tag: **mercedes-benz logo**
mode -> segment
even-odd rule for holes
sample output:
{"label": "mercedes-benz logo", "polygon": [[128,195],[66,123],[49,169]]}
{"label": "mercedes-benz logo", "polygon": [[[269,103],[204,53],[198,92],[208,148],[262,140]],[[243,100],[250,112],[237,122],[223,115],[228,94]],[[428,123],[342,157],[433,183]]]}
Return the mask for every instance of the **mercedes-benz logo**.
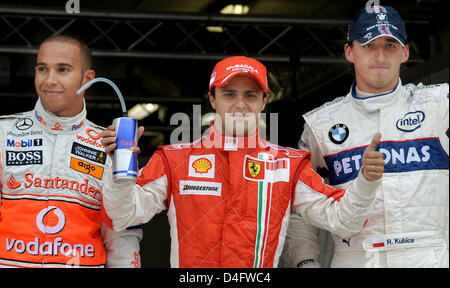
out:
{"label": "mercedes-benz logo", "polygon": [[15,124],[16,128],[19,130],[26,130],[33,126],[33,123],[32,119],[28,118],[21,118],[23,119],[19,119]]}

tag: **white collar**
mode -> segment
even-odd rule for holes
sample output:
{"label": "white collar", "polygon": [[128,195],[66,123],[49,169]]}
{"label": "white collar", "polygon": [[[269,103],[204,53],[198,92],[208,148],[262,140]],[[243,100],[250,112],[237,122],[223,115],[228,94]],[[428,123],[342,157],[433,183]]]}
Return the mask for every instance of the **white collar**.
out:
{"label": "white collar", "polygon": [[71,133],[72,131],[76,131],[84,126],[86,121],[86,115],[85,102],[83,99],[83,107],[82,111],[78,114],[72,117],[60,117],[49,111],[44,108],[39,98],[35,106],[34,113],[35,118],[41,127],[46,130],[52,134]]}
{"label": "white collar", "polygon": [[398,100],[400,91],[402,91],[402,83],[400,77],[397,84],[393,90],[378,94],[363,92],[359,91],[356,86],[356,81],[353,82],[350,93],[351,102],[358,108],[368,112],[373,112],[392,105]]}

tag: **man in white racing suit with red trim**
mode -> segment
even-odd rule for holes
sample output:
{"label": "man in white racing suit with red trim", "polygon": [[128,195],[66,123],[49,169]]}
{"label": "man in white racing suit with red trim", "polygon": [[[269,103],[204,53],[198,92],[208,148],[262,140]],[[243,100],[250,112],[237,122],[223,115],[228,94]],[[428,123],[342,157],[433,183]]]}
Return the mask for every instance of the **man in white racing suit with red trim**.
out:
{"label": "man in white racing suit with red trim", "polygon": [[139,242],[142,237],[142,230],[139,226],[120,232],[114,231],[107,226],[112,224],[103,209],[102,200],[104,166],[111,166],[111,161],[100,142],[100,134],[104,129],[87,120],[84,93],[76,95],[76,90],[82,85],[95,77],[95,72],[91,69],[90,50],[84,43],[68,35],[58,35],[50,38],[42,43],[38,53],[35,71],[35,86],[39,97],[34,110],[0,117],[0,267],[140,267]]}

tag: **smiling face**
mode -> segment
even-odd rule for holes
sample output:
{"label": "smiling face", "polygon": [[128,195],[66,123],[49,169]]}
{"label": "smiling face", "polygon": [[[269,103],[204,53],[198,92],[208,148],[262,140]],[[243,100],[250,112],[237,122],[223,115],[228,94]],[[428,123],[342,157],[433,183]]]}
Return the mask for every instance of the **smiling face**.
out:
{"label": "smiling face", "polygon": [[409,56],[409,45],[403,47],[398,41],[391,37],[383,36],[376,39],[364,45],[362,45],[356,41],[353,41],[353,46],[345,44],[345,55],[347,60],[354,64],[356,81],[358,89],[364,92],[379,94],[388,91],[393,90],[398,82],[400,70],[400,65],[408,60]]}
{"label": "smiling face", "polygon": [[231,136],[248,136],[255,132],[258,124],[259,114],[264,110],[268,97],[264,97],[264,93],[257,81],[250,77],[242,75],[234,76],[225,86],[215,88],[215,97],[209,94],[209,98],[212,106],[216,113],[216,117],[215,124],[217,129],[223,134]]}
{"label": "smiling face", "polygon": [[61,117],[71,117],[76,115],[82,111],[83,107],[83,100],[84,92],[76,96],[76,91],[85,83],[95,78],[95,72],[92,70],[83,71],[83,63],[79,46],[74,42],[68,42],[50,41],[42,44],[39,50],[37,58],[37,63],[35,67],[35,85],[36,91],[40,98],[41,102],[45,109]]}

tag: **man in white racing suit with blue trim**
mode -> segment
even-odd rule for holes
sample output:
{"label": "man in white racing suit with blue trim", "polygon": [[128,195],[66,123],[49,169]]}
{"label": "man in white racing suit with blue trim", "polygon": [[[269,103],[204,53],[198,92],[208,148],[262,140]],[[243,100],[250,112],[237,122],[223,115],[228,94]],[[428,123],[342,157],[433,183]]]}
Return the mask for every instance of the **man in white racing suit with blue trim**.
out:
{"label": "man in white racing suit with blue trim", "polygon": [[[304,115],[305,124],[299,145],[311,151],[313,167],[317,170],[324,168],[329,171],[329,183],[337,188],[344,188],[352,183],[360,170],[362,153],[370,141],[374,131],[381,131],[382,138],[377,150],[383,153],[386,164],[382,184],[378,188],[375,206],[362,231],[347,239],[333,235],[335,253],[330,267],[449,267],[449,230],[449,87],[447,83],[427,86],[410,84],[403,85],[399,77],[400,65],[408,60],[409,48],[406,42],[405,24],[396,10],[391,7],[373,6],[372,11],[362,8],[352,20],[349,27],[348,42],[345,46],[345,58],[354,65],[356,79],[347,96],[337,98]],[[315,229],[299,217],[291,217],[287,240],[287,249],[292,261],[300,267],[316,267],[319,254]]]}

